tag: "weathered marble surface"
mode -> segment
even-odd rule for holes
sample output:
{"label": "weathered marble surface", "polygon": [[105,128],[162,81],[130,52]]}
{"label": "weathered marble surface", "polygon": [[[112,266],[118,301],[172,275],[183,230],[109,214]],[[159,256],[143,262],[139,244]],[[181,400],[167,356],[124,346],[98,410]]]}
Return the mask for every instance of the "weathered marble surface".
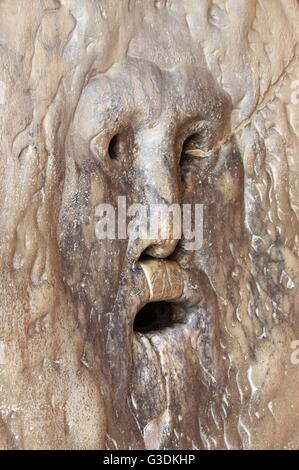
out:
{"label": "weathered marble surface", "polygon": [[[298,301],[298,139],[299,133],[298,70],[299,8],[296,0],[147,0],[3,0],[0,4],[0,205],[1,268],[0,325],[0,448],[110,448],[211,448],[299,448],[299,366],[291,363],[291,342],[299,338]],[[194,202],[204,204],[204,245],[198,252],[186,251],[177,240],[168,240],[160,247],[152,241],[100,241],[95,238],[95,207],[102,202],[116,203],[118,195],[127,195],[129,202]],[[133,332],[134,315],[152,296],[138,258],[147,249],[152,257],[172,257],[194,288],[175,300],[184,316],[169,329],[143,332]],[[197,132],[205,158],[182,155],[183,142]],[[109,142],[116,133],[120,136],[120,158],[109,158]]]}

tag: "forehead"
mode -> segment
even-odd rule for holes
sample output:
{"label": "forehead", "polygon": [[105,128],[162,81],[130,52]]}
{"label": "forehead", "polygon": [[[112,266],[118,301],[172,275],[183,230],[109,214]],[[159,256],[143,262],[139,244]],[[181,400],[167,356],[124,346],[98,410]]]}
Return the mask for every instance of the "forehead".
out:
{"label": "forehead", "polygon": [[161,69],[151,62],[143,60],[131,58],[113,66],[107,73],[98,75],[91,80],[83,91],[76,113],[76,117],[80,122],[80,126],[82,131],[82,123],[88,123],[90,132],[95,133],[102,127],[116,124],[137,126],[153,127],[166,118],[169,123],[173,122],[182,123],[191,119],[207,120],[211,117],[221,120],[221,116],[226,113],[229,106],[229,101],[226,95],[219,88],[208,71],[201,67],[189,64],[177,66],[171,69]]}

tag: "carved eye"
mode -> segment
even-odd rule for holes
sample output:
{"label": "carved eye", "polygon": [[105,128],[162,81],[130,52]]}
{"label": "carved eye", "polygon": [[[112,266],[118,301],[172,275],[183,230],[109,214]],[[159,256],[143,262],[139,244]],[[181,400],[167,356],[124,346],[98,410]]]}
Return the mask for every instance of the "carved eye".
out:
{"label": "carved eye", "polygon": [[111,139],[108,146],[108,153],[109,157],[113,160],[124,159],[126,160],[129,156],[132,149],[132,145],[134,137],[132,129],[129,128],[125,130],[114,135]]}
{"label": "carved eye", "polygon": [[192,134],[184,141],[182,149],[182,156],[187,155],[195,156],[196,157],[205,158],[208,156],[206,152],[202,149],[203,145],[202,139],[202,135],[198,134]]}
{"label": "carved eye", "polygon": [[117,159],[121,157],[124,153],[126,150],[126,144],[123,139],[121,135],[122,134],[115,134],[110,141],[108,148],[108,153],[111,159]]}

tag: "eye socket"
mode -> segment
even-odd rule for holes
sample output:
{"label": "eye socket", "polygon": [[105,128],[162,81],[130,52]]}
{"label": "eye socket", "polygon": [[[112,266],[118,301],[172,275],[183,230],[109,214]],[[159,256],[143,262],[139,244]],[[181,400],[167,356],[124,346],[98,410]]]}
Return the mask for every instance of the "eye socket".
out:
{"label": "eye socket", "polygon": [[112,159],[116,159],[120,158],[125,150],[125,143],[124,143],[121,135],[119,134],[115,134],[110,141],[108,148],[108,153],[110,158]]}
{"label": "eye socket", "polygon": [[182,156],[184,155],[188,155],[198,157],[205,158],[207,157],[207,153],[203,150],[202,151],[203,144],[202,139],[202,135],[196,133],[191,135],[184,141],[182,149]]}

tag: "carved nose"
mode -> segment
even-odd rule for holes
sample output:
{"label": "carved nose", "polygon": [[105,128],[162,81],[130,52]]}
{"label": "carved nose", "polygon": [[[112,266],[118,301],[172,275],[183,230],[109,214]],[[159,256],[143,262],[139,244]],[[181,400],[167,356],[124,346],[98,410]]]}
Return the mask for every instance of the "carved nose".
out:
{"label": "carved nose", "polygon": [[[147,195],[145,204],[147,216],[146,224],[146,235],[138,238],[130,237],[129,239],[128,252],[129,258],[133,258],[134,261],[138,261],[143,254],[148,255],[154,258],[166,258],[172,254],[181,238],[181,209],[179,204],[173,202],[170,204],[158,202],[156,197],[153,198],[153,192],[151,195]],[[136,222],[140,224],[140,219]]]}
{"label": "carved nose", "polygon": [[138,199],[142,201],[147,207],[147,213],[151,215],[148,219],[149,227],[147,239],[138,240],[135,246],[135,258],[139,259],[143,253],[155,258],[166,258],[172,254],[181,238],[181,209],[179,204],[180,200],[180,189],[178,167],[173,154],[173,150],[162,145],[155,145],[152,141],[143,147],[147,147],[148,151],[141,152],[136,160],[136,173],[140,182],[137,186],[141,189],[138,195]]}
{"label": "carved nose", "polygon": [[145,250],[145,253],[153,257],[158,258],[165,258],[171,255],[175,249],[179,240],[172,239],[168,239],[166,240],[154,242],[151,242],[150,246]]}

